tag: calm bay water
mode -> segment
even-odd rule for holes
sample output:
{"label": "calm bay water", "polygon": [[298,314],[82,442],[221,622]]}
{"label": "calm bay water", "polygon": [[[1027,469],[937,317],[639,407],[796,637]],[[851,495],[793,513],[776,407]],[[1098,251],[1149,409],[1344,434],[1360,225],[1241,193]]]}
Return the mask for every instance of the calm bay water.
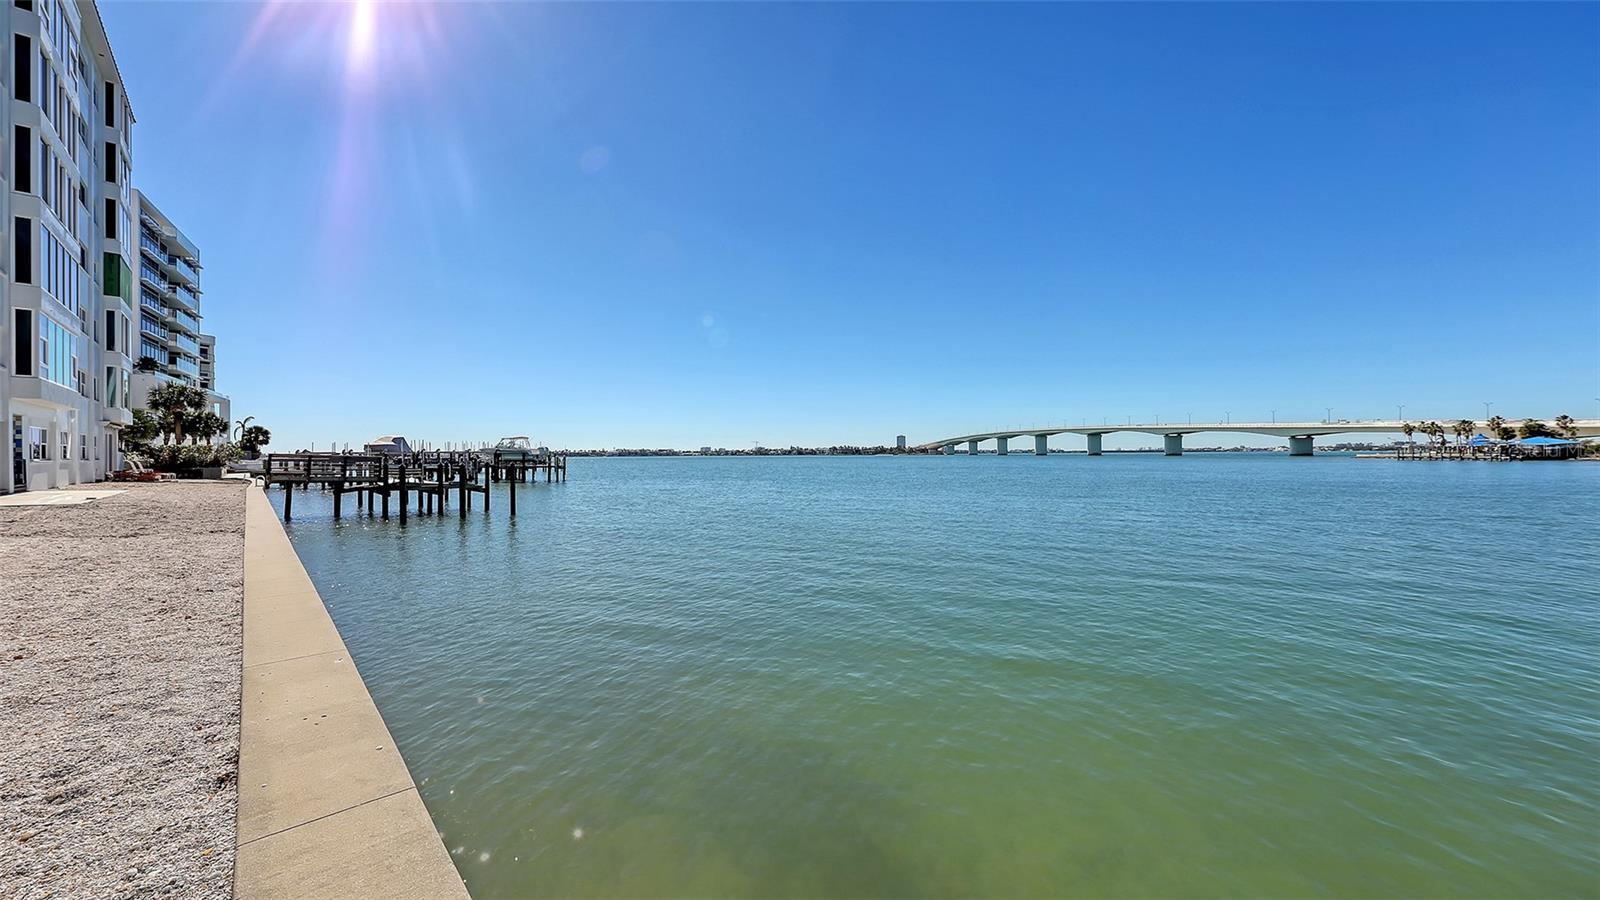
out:
{"label": "calm bay water", "polygon": [[1392,462],[1276,454],[1081,457],[574,459],[568,484],[519,488],[519,518],[508,519],[503,485],[490,515],[331,523],[331,503],[316,492],[296,496],[292,541],[326,600],[475,897],[519,896],[1600,896],[1600,527],[1600,464]]}

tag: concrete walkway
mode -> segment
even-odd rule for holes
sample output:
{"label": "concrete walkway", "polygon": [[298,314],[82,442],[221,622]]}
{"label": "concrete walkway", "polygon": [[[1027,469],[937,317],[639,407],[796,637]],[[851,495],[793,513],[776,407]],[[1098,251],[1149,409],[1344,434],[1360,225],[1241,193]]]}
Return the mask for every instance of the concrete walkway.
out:
{"label": "concrete walkway", "polygon": [[125,490],[117,489],[96,490],[88,489],[53,489],[55,490],[29,491],[0,496],[0,507],[59,506],[79,505],[100,499],[125,493]]}
{"label": "concrete walkway", "polygon": [[248,489],[245,527],[243,685],[235,895],[240,898],[467,898],[467,891],[438,835],[407,768],[319,596],[308,577],[262,489]]}

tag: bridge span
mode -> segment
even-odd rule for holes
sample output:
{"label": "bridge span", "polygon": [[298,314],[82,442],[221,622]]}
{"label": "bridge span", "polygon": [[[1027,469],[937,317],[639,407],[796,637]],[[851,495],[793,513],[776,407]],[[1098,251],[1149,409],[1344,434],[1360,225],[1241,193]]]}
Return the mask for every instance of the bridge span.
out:
{"label": "bridge span", "polygon": [[[1141,423],[1038,427],[986,432],[952,437],[919,445],[919,449],[942,449],[947,454],[955,453],[958,446],[965,442],[969,454],[979,453],[979,444],[993,440],[999,455],[1007,455],[1011,438],[1034,436],[1034,455],[1048,455],[1048,437],[1061,434],[1085,435],[1087,442],[1087,454],[1095,456],[1102,454],[1102,442],[1104,434],[1128,432],[1163,436],[1165,455],[1182,455],[1184,435],[1202,433],[1234,433],[1288,438],[1290,455],[1312,456],[1315,437],[1342,434],[1401,434],[1405,422],[1398,420],[1337,420],[1323,422],[1213,423]],[[1582,419],[1573,422],[1580,437],[1600,436],[1600,419]],[[1475,421],[1476,433],[1487,434],[1487,422]],[[1525,420],[1505,420],[1505,425],[1516,429]],[[1439,422],[1448,428],[1457,420]],[[1541,419],[1548,426],[1554,419]]]}

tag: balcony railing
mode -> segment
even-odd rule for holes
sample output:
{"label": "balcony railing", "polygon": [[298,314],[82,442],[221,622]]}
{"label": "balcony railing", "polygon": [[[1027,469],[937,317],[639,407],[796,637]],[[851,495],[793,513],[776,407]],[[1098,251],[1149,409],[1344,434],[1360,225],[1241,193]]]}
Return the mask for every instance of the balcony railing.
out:
{"label": "balcony railing", "polygon": [[193,333],[198,334],[200,329],[200,322],[198,318],[183,310],[178,308],[173,308],[174,317],[178,325],[188,331]]}
{"label": "balcony railing", "polygon": [[199,373],[198,365],[194,360],[184,357],[179,357],[170,364],[183,372],[198,377]]}
{"label": "balcony railing", "polygon": [[199,296],[189,289],[180,285],[175,287],[175,292],[179,302],[187,306],[196,312],[200,312],[200,301]]}
{"label": "balcony railing", "polygon": [[162,260],[166,259],[166,254],[159,242],[152,237],[148,232],[141,230],[140,237],[140,245],[141,249],[151,254],[158,260]]}
{"label": "balcony railing", "polygon": [[164,294],[170,292],[170,286],[163,276],[147,263],[141,261],[140,274],[142,282],[150,285]]}
{"label": "balcony railing", "polygon": [[141,287],[140,296],[140,302],[141,306],[163,316],[167,316],[167,308],[159,297],[147,289]]}
{"label": "balcony railing", "polygon": [[200,281],[199,271],[186,260],[180,257],[170,257],[169,260],[176,268],[179,272],[183,274],[193,283],[198,286]]}
{"label": "balcony railing", "polygon": [[169,330],[158,322],[152,319],[148,316],[141,316],[140,321],[140,328],[141,332],[163,340],[167,339],[169,335]]}
{"label": "balcony railing", "polygon": [[190,354],[198,355],[198,343],[194,338],[186,334],[179,332],[171,332],[172,342],[182,350]]}

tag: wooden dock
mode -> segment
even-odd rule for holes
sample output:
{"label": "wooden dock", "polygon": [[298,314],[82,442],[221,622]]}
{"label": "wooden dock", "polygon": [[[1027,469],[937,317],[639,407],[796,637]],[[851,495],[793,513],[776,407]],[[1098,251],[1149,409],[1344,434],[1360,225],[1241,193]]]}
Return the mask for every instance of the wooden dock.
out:
{"label": "wooden dock", "polygon": [[417,515],[443,515],[454,492],[460,518],[470,510],[474,493],[481,496],[485,514],[490,510],[490,485],[503,482],[508,485],[510,515],[517,515],[517,484],[536,483],[541,470],[548,484],[567,480],[567,459],[564,455],[486,450],[416,452],[407,454],[347,453],[267,454],[260,477],[264,486],[281,485],[284,490],[283,521],[291,521],[294,489],[309,490],[313,484],[333,494],[333,518],[342,519],[345,494],[354,494],[358,513],[363,505],[367,514],[390,518],[392,500],[397,505],[399,521],[405,523],[414,495]]}

